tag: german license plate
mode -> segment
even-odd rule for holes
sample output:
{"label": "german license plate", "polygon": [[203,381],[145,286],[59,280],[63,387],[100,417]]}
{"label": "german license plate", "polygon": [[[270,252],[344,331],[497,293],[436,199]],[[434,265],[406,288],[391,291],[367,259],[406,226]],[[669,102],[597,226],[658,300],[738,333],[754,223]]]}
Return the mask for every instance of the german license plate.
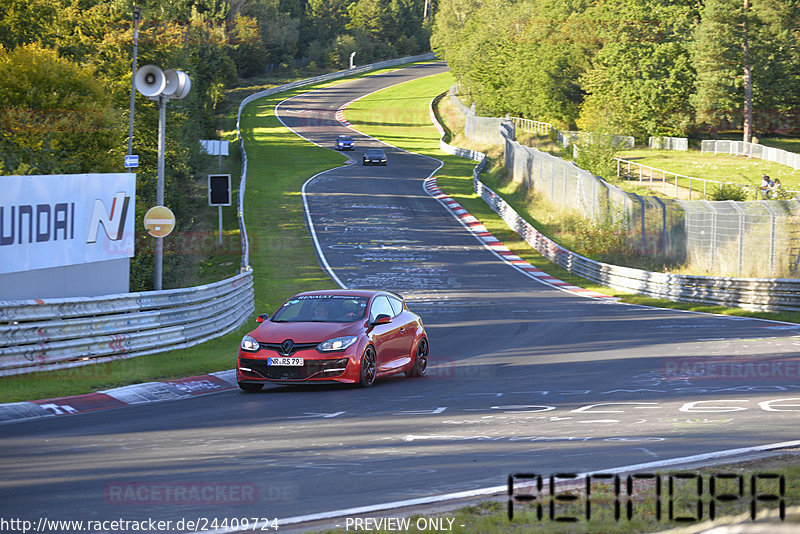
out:
{"label": "german license plate", "polygon": [[272,357],[267,359],[267,366],[304,366],[304,359],[300,357]]}

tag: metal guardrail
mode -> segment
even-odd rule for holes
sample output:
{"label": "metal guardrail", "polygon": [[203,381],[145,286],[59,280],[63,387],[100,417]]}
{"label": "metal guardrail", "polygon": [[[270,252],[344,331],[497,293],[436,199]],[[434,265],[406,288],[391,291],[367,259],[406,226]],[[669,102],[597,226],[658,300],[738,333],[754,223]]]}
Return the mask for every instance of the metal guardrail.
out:
{"label": "metal guardrail", "polygon": [[[479,176],[486,163],[485,154],[448,145],[442,136],[440,146],[444,152],[480,161],[473,171],[473,184],[476,192],[504,221],[513,230],[542,255],[565,270],[609,287],[674,301],[701,303],[741,308],[758,311],[800,311],[800,279],[780,279],[695,276],[652,272],[598,262],[568,250],[542,234],[523,218],[502,198],[480,181]],[[430,117],[443,137],[444,131],[432,110],[444,93],[431,102]]]}
{"label": "metal guardrail", "polygon": [[800,279],[768,279],[696,276],[652,272],[598,262],[565,249],[536,230],[499,196],[474,177],[475,190],[503,220],[541,254],[549,260],[570,272],[609,287],[674,301],[691,302],[733,307],[759,311],[800,311]]}
{"label": "metal guardrail", "polygon": [[8,301],[0,303],[0,375],[5,376],[75,367],[187,347],[221,336],[239,327],[254,311],[252,270],[209,285],[169,290],[112,295],[96,298],[82,298]]}
{"label": "metal guardrail", "polygon": [[435,110],[438,103],[447,93],[442,93],[434,98],[429,105],[429,115],[433,124],[440,135],[440,150],[448,154],[454,155],[481,162],[484,162],[486,155],[478,151],[457,147],[449,144],[445,141],[446,133],[435,114]]}
{"label": "metal guardrail", "polygon": [[[247,159],[244,144],[240,142],[242,165],[237,214],[241,233],[242,247],[241,274],[212,284],[171,290],[121,294],[90,298],[0,301],[0,377],[68,368],[156,353],[192,346],[226,334],[238,328],[254,311],[253,273],[249,263],[249,244],[243,214]],[[377,63],[287,84],[251,95],[243,100],[237,114],[237,133],[239,140],[241,115],[245,105],[262,97],[303,86],[382,68],[434,58],[433,53]]]}

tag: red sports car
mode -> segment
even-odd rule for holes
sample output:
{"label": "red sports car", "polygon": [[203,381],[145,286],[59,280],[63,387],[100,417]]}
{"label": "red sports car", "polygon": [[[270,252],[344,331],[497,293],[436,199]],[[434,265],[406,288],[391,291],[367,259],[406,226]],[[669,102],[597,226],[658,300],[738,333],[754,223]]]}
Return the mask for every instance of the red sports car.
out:
{"label": "red sports car", "polygon": [[421,318],[409,311],[402,297],[392,292],[357,290],[331,290],[300,293],[287,300],[272,317],[262,313],[256,320],[261,324],[242,339],[238,354],[237,379],[240,389],[250,392],[259,391],[266,382],[296,383],[334,382],[358,384],[365,387],[371,386],[376,378],[402,372],[409,376],[422,376],[426,371],[428,356],[428,340]]}

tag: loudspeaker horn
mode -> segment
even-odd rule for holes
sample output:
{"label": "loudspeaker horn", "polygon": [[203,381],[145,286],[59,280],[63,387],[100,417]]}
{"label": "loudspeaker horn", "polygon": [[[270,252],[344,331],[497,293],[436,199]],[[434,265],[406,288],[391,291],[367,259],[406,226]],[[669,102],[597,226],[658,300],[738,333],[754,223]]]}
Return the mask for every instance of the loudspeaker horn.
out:
{"label": "loudspeaker horn", "polygon": [[163,71],[158,67],[154,65],[145,65],[137,70],[134,80],[134,84],[137,90],[143,95],[147,97],[153,97],[162,94],[167,84],[167,81]]}
{"label": "loudspeaker horn", "polygon": [[169,69],[164,72],[164,75],[166,79],[166,87],[162,94],[171,99],[182,99],[187,96],[191,88],[191,81],[187,74],[181,71]]}

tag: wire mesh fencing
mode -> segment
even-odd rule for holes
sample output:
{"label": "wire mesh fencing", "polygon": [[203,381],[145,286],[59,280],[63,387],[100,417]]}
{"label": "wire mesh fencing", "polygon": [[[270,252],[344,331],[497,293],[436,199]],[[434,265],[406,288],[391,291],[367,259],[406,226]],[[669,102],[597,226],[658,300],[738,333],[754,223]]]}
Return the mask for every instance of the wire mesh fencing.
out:
{"label": "wire mesh fencing", "polygon": [[[470,128],[465,134],[470,140],[486,144],[493,135],[504,147],[504,166],[513,181],[544,196],[553,205],[576,211],[596,223],[610,225],[624,241],[625,247],[634,253],[655,257],[667,264],[682,265],[689,271],[700,274],[740,277],[793,277],[800,266],[800,200],[718,201],[669,199],[626,192],[570,162],[519,143],[515,139],[513,122],[505,119],[479,117],[462,103]],[[451,90],[451,100],[458,101]]]}
{"label": "wire mesh fencing", "polygon": [[753,157],[788,166],[794,169],[800,169],[800,154],[762,145],[757,143],[750,143],[741,141],[723,140],[703,140],[701,143],[701,152],[712,152],[716,154],[743,155],[749,157]]}

